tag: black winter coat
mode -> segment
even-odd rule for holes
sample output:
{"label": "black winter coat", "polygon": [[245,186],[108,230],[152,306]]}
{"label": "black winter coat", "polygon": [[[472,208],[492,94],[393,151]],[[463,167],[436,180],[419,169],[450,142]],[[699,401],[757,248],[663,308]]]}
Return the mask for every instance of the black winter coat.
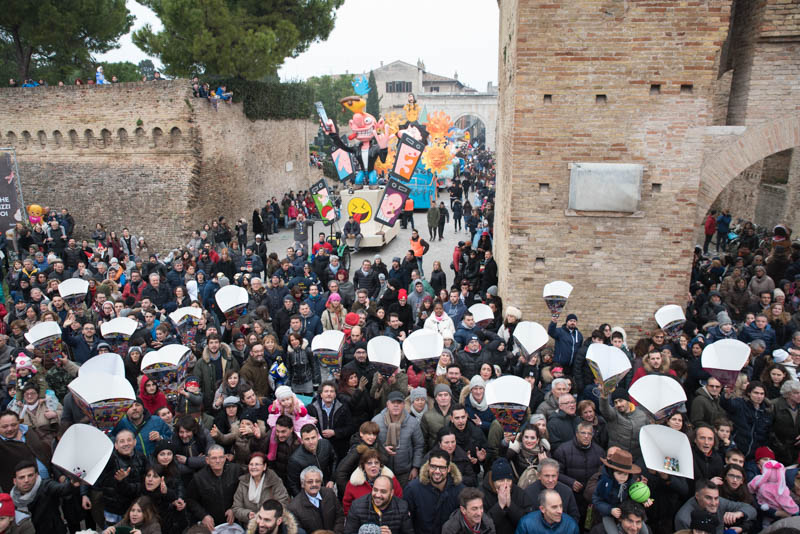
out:
{"label": "black winter coat", "polygon": [[449,518],[453,511],[459,508],[458,496],[464,488],[460,471],[453,463],[450,464],[449,475],[444,489],[442,492],[431,484],[429,476],[429,464],[425,463],[420,470],[420,477],[408,483],[404,489],[403,498],[407,503],[416,534],[440,534],[443,525]]}
{"label": "black winter coat", "polygon": [[408,504],[401,498],[393,497],[386,508],[382,511],[382,515],[378,516],[373,507],[371,494],[355,499],[350,507],[345,526],[344,534],[357,534],[362,524],[372,523],[381,526],[387,526],[393,534],[414,534],[415,530],[410,516]]}
{"label": "black winter coat", "polygon": [[602,465],[600,459],[605,457],[605,453],[603,449],[593,441],[588,448],[583,448],[577,443],[577,438],[573,438],[572,440],[564,444],[555,451],[553,457],[560,465],[559,481],[570,487],[577,481],[585,486],[590,477],[599,470]]}
{"label": "black winter coat", "polygon": [[528,513],[537,510],[538,503],[534,503],[524,491],[514,483],[511,488],[511,501],[509,506],[505,508],[499,507],[496,491],[491,481],[489,476],[485,476],[481,489],[483,493],[484,511],[493,520],[496,532],[501,533],[510,532],[514,532],[518,523],[522,517]]}
{"label": "black winter coat", "polygon": [[694,480],[709,480],[714,477],[722,476],[724,465],[724,460],[721,455],[712,449],[712,453],[709,457],[704,454],[692,443],[691,448],[692,448],[695,479],[690,482],[690,490],[694,491]]}
{"label": "black winter coat", "polygon": [[301,491],[300,480],[300,473],[307,466],[314,465],[322,471],[323,475],[323,485],[333,480],[334,471],[337,460],[334,450],[330,442],[324,438],[320,438],[317,447],[316,453],[311,453],[301,444],[292,454],[289,459],[287,469],[287,474],[288,484],[287,489],[292,496],[296,496]]}
{"label": "black winter coat", "polygon": [[[133,500],[140,495],[143,489],[143,482],[148,462],[143,454],[135,450],[130,457],[121,456],[114,450],[102,474],[98,484],[102,492],[104,510],[117,515],[124,515]],[[119,469],[126,470],[130,467],[130,474],[119,482],[113,477]]]}
{"label": "black winter coat", "polygon": [[792,416],[788,403],[784,398],[780,398],[774,403],[775,417],[774,431],[771,436],[770,445],[773,449],[776,455],[776,459],[785,465],[790,465],[796,461],[798,456],[798,448],[795,444],[796,437],[800,434],[800,417],[795,420]]}
{"label": "black winter coat", "polygon": [[225,512],[232,507],[234,496],[239,484],[239,478],[243,472],[240,464],[226,462],[221,476],[217,477],[207,466],[196,473],[188,487],[187,492],[186,504],[194,521],[201,521],[205,515],[209,515],[214,519],[214,523],[218,525],[226,522]]}
{"label": "black winter coat", "polygon": [[337,457],[342,458],[347,454],[349,447],[351,437],[357,430],[348,405],[342,402],[338,398],[334,400],[330,418],[322,406],[322,401],[317,395],[308,407],[308,414],[317,419],[317,426],[321,435],[323,430],[330,429],[334,430],[335,435],[329,439],[335,450]]}
{"label": "black winter coat", "polygon": [[573,440],[575,436],[575,431],[580,418],[576,415],[570,415],[559,409],[552,413],[547,423],[548,434],[551,447],[551,451],[556,451],[560,446]]}
{"label": "black winter coat", "polygon": [[749,400],[738,398],[729,399],[723,395],[720,402],[722,406],[726,411],[734,424],[733,440],[748,459],[753,459],[756,448],[768,445],[770,432],[773,426],[773,415],[770,409],[763,402],[758,410]]}
{"label": "black winter coat", "polygon": [[51,479],[43,479],[35,498],[30,504],[28,508],[31,514],[31,519],[36,533],[59,534],[66,534],[67,530],[61,516],[59,508],[61,498],[70,496],[73,492],[77,493],[77,488],[74,488],[68,480],[63,483],[58,483]]}
{"label": "black winter coat", "polygon": [[330,530],[337,534],[343,534],[345,517],[341,503],[332,489],[323,487],[320,491],[321,503],[319,509],[313,505],[305,494],[299,495],[290,502],[288,508],[302,528],[309,534],[321,530]]}

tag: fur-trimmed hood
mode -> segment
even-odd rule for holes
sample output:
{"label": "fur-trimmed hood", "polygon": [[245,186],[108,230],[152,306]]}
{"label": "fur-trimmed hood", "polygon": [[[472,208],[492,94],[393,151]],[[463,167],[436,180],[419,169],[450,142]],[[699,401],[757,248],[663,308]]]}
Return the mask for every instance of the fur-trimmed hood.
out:
{"label": "fur-trimmed hood", "polygon": [[[448,473],[452,479],[454,485],[459,485],[462,481],[462,475],[455,463],[451,462],[450,464]],[[429,460],[423,464],[420,470],[419,478],[421,483],[425,485],[430,485],[431,483],[429,473]]]}
{"label": "fur-trimmed hood", "polygon": [[[282,527],[280,530],[281,534],[297,534],[299,527],[297,520],[288,509],[284,506],[282,518],[283,518]],[[246,533],[249,534],[256,534],[258,530],[257,522],[255,517],[248,522]]]}
{"label": "fur-trimmed hood", "polygon": [[[353,472],[350,477],[349,482],[354,486],[361,486],[367,482],[366,475],[362,467],[358,466]],[[395,475],[387,466],[383,466],[379,475],[386,476],[391,479],[394,479]]]}
{"label": "fur-trimmed hood", "polygon": [[[227,360],[232,360],[232,352],[229,345],[223,342],[220,342],[220,353],[223,358]],[[207,363],[210,362],[210,352],[207,345],[203,350],[201,358]]]}
{"label": "fur-trimmed hood", "polygon": [[653,368],[649,361],[649,358],[643,359],[642,364],[643,367],[647,372],[649,374],[656,372],[663,374],[669,374],[670,371],[671,359],[669,356],[661,353],[662,361],[660,368],[658,369]]}

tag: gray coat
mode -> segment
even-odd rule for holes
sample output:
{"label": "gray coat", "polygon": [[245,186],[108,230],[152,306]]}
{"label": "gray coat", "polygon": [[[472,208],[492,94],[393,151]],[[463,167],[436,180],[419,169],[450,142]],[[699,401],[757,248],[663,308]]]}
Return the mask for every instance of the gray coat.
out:
{"label": "gray coat", "polygon": [[616,408],[612,407],[609,400],[601,398],[599,401],[601,414],[606,418],[609,437],[609,446],[617,446],[628,452],[630,452],[635,459],[641,457],[641,451],[639,441],[639,432],[642,427],[648,424],[649,418],[645,412],[640,408],[631,406],[632,410],[625,414],[620,414]]}
{"label": "gray coat", "polygon": [[[420,468],[423,462],[424,442],[423,436],[417,419],[404,411],[404,417],[398,439],[398,445],[395,450],[396,455],[390,457],[388,465],[397,477],[409,473],[412,468]],[[387,409],[385,408],[371,420],[378,424],[380,430],[379,435],[380,442],[385,446],[388,430],[385,420]]]}

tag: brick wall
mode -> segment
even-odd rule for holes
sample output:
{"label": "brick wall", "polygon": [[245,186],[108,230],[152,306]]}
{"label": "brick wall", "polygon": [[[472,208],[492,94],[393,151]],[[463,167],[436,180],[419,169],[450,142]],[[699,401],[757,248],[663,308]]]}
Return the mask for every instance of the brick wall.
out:
{"label": "brick wall", "polygon": [[768,184],[763,183],[758,186],[758,200],[755,212],[755,222],[763,227],[771,228],[782,221],[782,217],[786,203],[787,195],[787,190],[785,185]]}
{"label": "brick wall", "polygon": [[[604,321],[622,325],[630,332],[643,325],[652,326],[652,312],[665,303],[683,303],[688,282],[695,205],[705,138],[705,127],[713,124],[714,87],[718,71],[718,54],[728,30],[730,1],[718,0],[677,4],[651,1],[621,3],[595,0],[547,1],[523,0],[501,3],[500,64],[499,194],[498,255],[509,267],[500,276],[501,293],[509,304],[521,306],[526,318],[546,323],[548,314],[541,297],[544,283],[562,278],[576,286],[567,308],[579,315],[585,332]],[[640,203],[641,217],[568,216],[569,162],[604,162],[639,163],[645,167]],[[502,53],[508,39],[515,41],[515,60],[503,62]]]}
{"label": "brick wall", "polygon": [[[306,152],[309,125],[304,121],[248,121],[238,105],[223,105],[215,112],[206,101],[193,99],[187,80],[157,83],[128,83],[102,87],[80,86],[0,89],[0,145],[16,147],[25,202],[70,209],[76,219],[78,235],[89,233],[97,221],[115,230],[128,226],[134,234],[146,236],[151,247],[161,250],[184,243],[192,230],[213,217],[224,215],[230,220],[243,216],[249,219],[251,211],[270,196],[281,196],[284,191],[307,187],[309,177]],[[286,162],[290,162],[294,170],[286,171]]]}

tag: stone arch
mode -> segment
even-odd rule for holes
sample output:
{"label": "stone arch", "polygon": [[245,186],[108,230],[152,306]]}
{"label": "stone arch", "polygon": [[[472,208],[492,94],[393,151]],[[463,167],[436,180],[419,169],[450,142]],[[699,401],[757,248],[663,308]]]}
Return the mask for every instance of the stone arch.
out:
{"label": "stone arch", "polygon": [[775,153],[800,146],[800,115],[767,122],[749,127],[732,141],[716,149],[704,160],[700,175],[697,208],[697,220],[701,222],[708,209],[725,187],[739,174],[752,165]]}
{"label": "stone arch", "polygon": [[94,137],[93,130],[91,129],[87,129],[84,131],[85,147],[90,149],[94,141]]}
{"label": "stone arch", "polygon": [[126,129],[124,128],[119,128],[117,132],[117,135],[120,146],[124,148],[127,145],[128,141],[128,134]]}
{"label": "stone arch", "polygon": [[112,142],[112,136],[111,131],[105,128],[101,130],[101,134],[102,146],[103,148],[110,147]]}
{"label": "stone arch", "polygon": [[46,148],[47,143],[47,139],[46,134],[43,130],[38,130],[37,135],[41,148]]}
{"label": "stone arch", "polygon": [[157,128],[153,128],[152,132],[154,147],[158,148],[159,147],[163,146],[163,132],[160,128],[156,127]]}
{"label": "stone arch", "polygon": [[59,130],[54,130],[52,136],[56,146],[56,148],[61,148],[63,144],[63,136]]}
{"label": "stone arch", "polygon": [[136,138],[136,145],[139,146],[143,146],[146,142],[145,138],[146,138],[144,129],[140,127],[137,127],[134,133]]}
{"label": "stone arch", "polygon": [[182,133],[179,127],[173,127],[170,131],[170,146],[175,147],[179,147],[181,143],[182,139]]}
{"label": "stone arch", "polygon": [[6,141],[10,146],[15,147],[17,143],[17,138],[16,134],[12,131],[8,131],[6,135]]}
{"label": "stone arch", "polygon": [[71,129],[68,133],[70,140],[71,148],[77,148],[79,143],[79,137],[76,131],[77,130]]}
{"label": "stone arch", "polygon": [[457,115],[453,120],[453,124],[458,128],[458,122],[463,118],[470,117],[474,117],[478,119],[482,123],[484,130],[484,136],[488,138],[489,124],[487,121],[480,113],[469,111],[465,111],[457,114]]}
{"label": "stone arch", "polygon": [[22,133],[22,148],[24,149],[29,148],[32,142],[32,137],[29,131],[25,130]]}

